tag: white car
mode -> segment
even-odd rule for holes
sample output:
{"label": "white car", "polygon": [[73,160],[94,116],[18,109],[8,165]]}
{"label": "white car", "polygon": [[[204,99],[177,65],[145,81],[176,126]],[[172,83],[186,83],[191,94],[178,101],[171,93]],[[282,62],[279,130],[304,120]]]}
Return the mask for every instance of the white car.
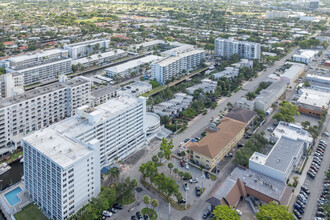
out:
{"label": "white car", "polygon": [[330,136],[328,132],[325,132],[322,134],[328,137]]}
{"label": "white car", "polygon": [[185,169],[187,170],[191,169],[190,168],[188,163],[185,163]]}
{"label": "white car", "polygon": [[236,209],[237,214],[240,216],[242,216],[242,212],[240,210]]}
{"label": "white car", "polygon": [[269,127],[267,129],[269,132],[273,132],[275,130],[273,129],[275,128]]}
{"label": "white car", "polygon": [[189,187],[186,181],[183,186],[185,191],[189,191]]}

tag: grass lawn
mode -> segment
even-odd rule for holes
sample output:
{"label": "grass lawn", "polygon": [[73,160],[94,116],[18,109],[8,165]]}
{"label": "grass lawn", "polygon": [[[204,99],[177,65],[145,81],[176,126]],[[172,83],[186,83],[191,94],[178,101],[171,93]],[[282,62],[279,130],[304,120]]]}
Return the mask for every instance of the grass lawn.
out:
{"label": "grass lawn", "polygon": [[129,205],[135,202],[136,200],[135,196],[132,194],[128,195],[130,196],[125,196],[123,199],[123,197],[117,200],[117,202],[123,205]]}
{"label": "grass lawn", "polygon": [[9,159],[6,161],[4,162],[9,163],[12,161],[16,159],[20,156],[23,155],[23,151],[21,151],[17,153],[13,153],[10,158],[11,159]]}
{"label": "grass lawn", "polygon": [[46,216],[42,213],[38,206],[33,204],[34,203],[30,203],[19,212],[14,215],[14,216],[16,219],[17,220],[47,220]]}
{"label": "grass lawn", "polygon": [[158,216],[156,212],[153,210],[149,208],[143,208],[141,211],[141,212],[144,217],[144,214],[148,214],[148,215],[150,219],[151,220],[156,220]]}

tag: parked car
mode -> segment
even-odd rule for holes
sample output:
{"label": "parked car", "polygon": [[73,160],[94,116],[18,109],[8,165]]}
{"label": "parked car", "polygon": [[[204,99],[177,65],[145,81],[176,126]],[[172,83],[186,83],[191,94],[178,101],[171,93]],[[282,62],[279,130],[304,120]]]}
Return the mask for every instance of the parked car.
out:
{"label": "parked car", "polygon": [[188,163],[185,163],[185,169],[187,170],[191,169],[190,168]]}
{"label": "parked car", "polygon": [[139,220],[143,220],[143,217],[140,211],[137,211],[136,214],[137,219]]}
{"label": "parked car", "polygon": [[311,164],[310,169],[311,169],[315,171],[316,172],[318,172],[318,169],[312,165]]}
{"label": "parked car", "polygon": [[315,179],[315,177],[316,175],[310,172],[307,172],[307,175],[313,179]]}
{"label": "parked car", "polygon": [[180,166],[183,167],[184,167],[184,163],[183,160],[180,160]]}
{"label": "parked car", "polygon": [[303,204],[306,204],[307,202],[306,198],[302,195],[300,194],[299,193],[298,198]]}
{"label": "parked car", "polygon": [[189,191],[189,187],[186,181],[183,186],[185,191]]}
{"label": "parked car", "polygon": [[131,216],[131,220],[137,220],[136,216]]}
{"label": "parked car", "polygon": [[103,216],[107,217],[111,217],[112,215],[112,213],[108,211],[104,210],[102,213]]}
{"label": "parked car", "polygon": [[301,208],[305,209],[305,205],[299,200],[298,200],[295,202],[301,206]]}
{"label": "parked car", "polygon": [[242,216],[242,211],[241,211],[237,209],[236,210],[237,214],[240,216]]}
{"label": "parked car", "polygon": [[187,202],[183,199],[177,202],[180,204],[185,204]]}
{"label": "parked car", "polygon": [[302,189],[305,193],[310,194],[310,190],[305,186],[301,186],[301,191]]}
{"label": "parked car", "polygon": [[195,179],[190,179],[189,182],[190,184],[197,183],[198,183],[198,178],[193,178]]}
{"label": "parked car", "polygon": [[301,194],[307,199],[308,199],[308,195],[303,191],[300,191],[300,195]]}
{"label": "parked car", "polygon": [[312,161],[312,165],[319,169],[320,167],[317,163],[313,162]]}
{"label": "parked car", "polygon": [[323,132],[323,136],[324,135],[328,137],[330,136],[328,132]]}
{"label": "parked car", "polygon": [[205,171],[205,176],[208,180],[210,178],[209,173],[210,172]]}
{"label": "parked car", "polygon": [[295,209],[293,211],[295,215],[298,219],[301,219],[302,217],[300,213]]}
{"label": "parked car", "polygon": [[112,207],[113,208],[110,208],[107,210],[114,214],[118,212],[117,211],[116,209]]}
{"label": "parked car", "polygon": [[316,215],[318,217],[322,217],[323,218],[327,216],[322,212],[317,212]]}
{"label": "parked car", "polygon": [[233,153],[229,153],[224,157],[228,158],[229,157],[233,157]]}
{"label": "parked car", "polygon": [[113,208],[120,210],[124,209],[123,208],[121,204],[115,203],[114,205],[113,203]]}
{"label": "parked car", "polygon": [[204,218],[202,219],[207,219],[211,213],[208,209],[207,211],[204,212],[202,217]]}
{"label": "parked car", "polygon": [[196,186],[195,188],[196,196],[198,196],[198,198],[201,194],[201,190],[200,186]]}
{"label": "parked car", "polygon": [[144,214],[144,220],[149,220],[150,219],[148,215],[149,214]]}
{"label": "parked car", "polygon": [[267,129],[269,132],[273,132],[275,130],[273,129],[275,128],[269,127]]}

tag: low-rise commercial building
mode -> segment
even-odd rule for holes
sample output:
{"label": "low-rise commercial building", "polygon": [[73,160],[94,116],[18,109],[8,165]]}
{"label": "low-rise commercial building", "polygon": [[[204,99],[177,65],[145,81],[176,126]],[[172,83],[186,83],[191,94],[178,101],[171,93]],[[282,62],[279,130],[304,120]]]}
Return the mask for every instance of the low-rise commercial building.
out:
{"label": "low-rise commercial building", "polygon": [[191,87],[189,87],[185,90],[190,94],[194,94],[194,91],[201,89],[204,93],[208,92],[209,93],[214,93],[216,89],[217,85],[217,82],[209,79],[203,79],[200,84],[197,84]]}
{"label": "low-rise commercial building", "polygon": [[298,62],[304,63],[306,64],[310,64],[314,58],[314,57],[317,53],[317,51],[307,50],[302,50],[297,54],[293,55],[293,61]]}
{"label": "low-rise commercial building", "polygon": [[138,81],[123,87],[118,90],[118,95],[121,96],[130,96],[137,97],[142,94],[143,94],[152,90],[152,85],[148,82],[142,81]]}
{"label": "low-rise commercial building", "polygon": [[188,95],[183,93],[177,93],[173,96],[175,96],[175,98],[165,102],[163,102],[153,106],[153,112],[161,116],[168,116],[171,118],[176,116],[182,111],[189,107],[193,100],[193,96]]}
{"label": "low-rise commercial building", "polygon": [[290,62],[286,62],[286,64],[290,64],[291,66],[290,68],[286,69],[284,73],[280,76],[280,80],[286,82],[289,86],[293,86],[293,84],[297,79],[304,71],[305,69],[305,65],[303,64],[296,63]]}
{"label": "low-rise commercial building", "polygon": [[240,57],[242,58],[249,59],[256,59],[260,60],[261,54],[261,48],[260,43],[257,43],[245,41],[238,41],[233,38],[226,39],[222,38],[219,38],[215,39],[215,55],[218,56],[224,57],[228,59],[233,55],[236,54]]}
{"label": "low-rise commercial building", "polygon": [[253,170],[257,172],[268,176],[279,181],[286,183],[290,176],[291,172],[295,170],[301,158],[307,151],[307,144],[304,140],[295,139],[285,136],[281,136],[267,156],[263,154],[256,152],[253,154],[249,160],[249,169]]}
{"label": "low-rise commercial building", "polygon": [[148,64],[160,59],[161,57],[153,55],[149,55],[149,56],[126,62],[126,63],[121,64],[105,69],[105,71],[108,77],[113,77],[117,75],[122,77],[134,72],[138,73],[141,66],[141,65]]}
{"label": "low-rise commercial building", "polygon": [[305,114],[317,117],[321,117],[322,113],[329,108],[330,98],[330,93],[316,90],[312,89],[300,89],[301,95],[297,101],[296,106],[297,104],[299,112]]}
{"label": "low-rise commercial building", "polygon": [[190,159],[198,165],[203,165],[207,169],[212,170],[225,156],[241,139],[244,135],[247,124],[244,122],[229,118],[225,117],[221,121],[221,123],[217,126],[217,130],[209,133],[203,138],[198,142],[189,142],[186,148],[190,150]]}
{"label": "low-rise commercial building", "polygon": [[301,125],[297,124],[280,121],[279,123],[274,130],[270,139],[271,142],[275,143],[283,136],[289,137],[292,139],[297,140],[301,140],[307,143],[307,148],[309,148],[314,142],[314,140],[309,132],[302,127]]}
{"label": "low-rise commercial building", "polygon": [[217,80],[223,77],[230,78],[234,78],[232,77],[238,76],[239,72],[239,68],[233,67],[225,67],[225,70],[221,71],[222,72],[215,73],[213,74],[214,78],[215,79]]}
{"label": "low-rise commercial building", "polygon": [[240,167],[236,167],[232,172],[218,188],[211,196],[207,201],[212,211],[217,205],[226,205],[236,207],[243,196],[244,199],[248,196],[256,198],[264,202],[268,203],[274,201],[282,205],[288,205],[291,197],[292,191],[292,187],[287,186],[286,183],[277,180],[270,177],[246,168]]}
{"label": "low-rise commercial building", "polygon": [[260,110],[264,112],[266,112],[285,92],[287,88],[287,83],[284,81],[278,81],[273,83],[265,89],[260,91],[260,93],[255,99],[255,108],[256,110]]}
{"label": "low-rise commercial building", "polygon": [[205,50],[196,49],[195,50],[191,50],[187,52],[178,53],[176,52],[169,56],[159,60],[151,65],[151,74],[153,79],[160,83],[164,85],[167,81],[172,80],[173,77],[177,77],[180,74],[184,74],[195,68],[201,64],[203,59],[205,55]]}
{"label": "low-rise commercial building", "polygon": [[90,53],[91,54],[99,52],[106,52],[109,48],[110,40],[104,39],[95,39],[97,40],[93,40],[70,44],[64,46],[64,49],[68,51],[68,53],[69,57],[73,59],[73,60],[78,59],[83,57],[87,57]]}

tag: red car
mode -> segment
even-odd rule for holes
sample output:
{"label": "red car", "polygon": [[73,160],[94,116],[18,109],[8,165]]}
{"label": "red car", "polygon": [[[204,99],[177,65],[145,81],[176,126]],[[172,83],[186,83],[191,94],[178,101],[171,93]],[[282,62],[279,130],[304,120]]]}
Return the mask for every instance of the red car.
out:
{"label": "red car", "polygon": [[181,167],[184,167],[184,163],[181,159],[180,163]]}

